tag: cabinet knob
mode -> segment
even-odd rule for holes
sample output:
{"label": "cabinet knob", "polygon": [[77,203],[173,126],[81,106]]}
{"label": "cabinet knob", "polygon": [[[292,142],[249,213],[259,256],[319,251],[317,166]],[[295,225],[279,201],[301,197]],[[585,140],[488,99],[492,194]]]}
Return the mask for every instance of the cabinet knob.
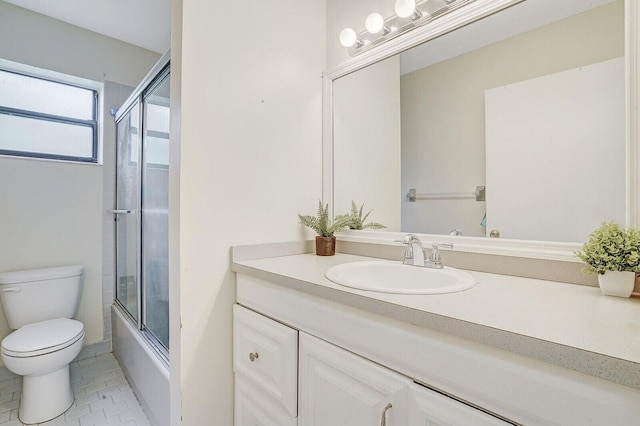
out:
{"label": "cabinet knob", "polygon": [[257,358],[258,360],[259,355],[256,351],[255,353],[249,353],[249,358],[251,362],[254,362]]}
{"label": "cabinet knob", "polygon": [[381,421],[380,425],[382,426],[386,426],[386,415],[388,410],[392,408],[392,404],[390,403],[388,403],[384,408],[381,417]]}

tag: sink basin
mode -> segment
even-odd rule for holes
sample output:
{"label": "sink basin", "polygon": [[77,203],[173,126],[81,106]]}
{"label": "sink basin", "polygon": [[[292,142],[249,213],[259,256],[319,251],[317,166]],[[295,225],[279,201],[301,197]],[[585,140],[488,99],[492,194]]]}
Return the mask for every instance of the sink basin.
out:
{"label": "sink basin", "polygon": [[383,261],[357,261],[338,265],[331,267],[325,272],[325,276],[333,282],[348,287],[363,290],[399,294],[439,294],[459,292],[470,289],[476,285],[476,280],[468,273],[457,269],[446,267],[442,269],[437,269],[405,265],[399,262]]}

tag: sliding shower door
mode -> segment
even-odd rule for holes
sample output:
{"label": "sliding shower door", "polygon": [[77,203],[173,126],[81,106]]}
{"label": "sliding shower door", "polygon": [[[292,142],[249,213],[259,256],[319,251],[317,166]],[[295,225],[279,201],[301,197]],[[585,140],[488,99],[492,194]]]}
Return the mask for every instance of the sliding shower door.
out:
{"label": "sliding shower door", "polygon": [[113,212],[116,226],[116,298],[129,314],[137,321],[139,310],[139,254],[140,250],[139,229],[140,174],[139,151],[140,123],[139,102],[136,101],[117,124],[116,208]]}
{"label": "sliding shower door", "polygon": [[156,86],[151,88],[143,102],[144,119],[143,126],[142,211],[142,261],[143,283],[143,325],[166,349],[169,345],[168,262],[168,198],[169,144],[169,75],[167,74]]}
{"label": "sliding shower door", "polygon": [[169,338],[168,263],[168,184],[169,162],[169,87],[170,75],[168,66],[139,91],[139,95],[123,107],[124,114],[117,116],[117,154],[116,207],[114,214],[116,221],[116,301],[127,313],[146,339],[168,360]]}

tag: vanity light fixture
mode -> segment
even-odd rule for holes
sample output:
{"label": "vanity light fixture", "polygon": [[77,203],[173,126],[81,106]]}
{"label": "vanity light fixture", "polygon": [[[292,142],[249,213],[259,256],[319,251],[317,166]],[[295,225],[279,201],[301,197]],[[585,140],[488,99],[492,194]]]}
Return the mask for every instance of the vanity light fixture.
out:
{"label": "vanity light fixture", "polygon": [[343,46],[348,48],[355,46],[355,48],[359,48],[359,47],[363,46],[363,42],[357,38],[357,34],[355,30],[351,28],[346,28],[341,31],[340,36],[340,42]]}
{"label": "vanity light fixture", "polygon": [[419,19],[422,15],[422,13],[416,9],[416,0],[396,0],[395,5],[395,9],[396,15],[400,18],[409,18],[413,20]]}
{"label": "vanity light fixture", "polygon": [[355,56],[370,49],[379,44],[405,33],[414,28],[423,26],[438,18],[475,0],[395,0],[395,14],[385,20],[380,13],[374,12],[369,14],[365,21],[365,30],[358,33],[352,28],[345,28],[340,34],[340,43],[347,48],[351,56]]}
{"label": "vanity light fixture", "polygon": [[374,12],[367,16],[365,23],[365,27],[367,31],[371,34],[378,34],[382,32],[382,36],[387,34],[392,30],[386,26],[383,16],[380,13]]}

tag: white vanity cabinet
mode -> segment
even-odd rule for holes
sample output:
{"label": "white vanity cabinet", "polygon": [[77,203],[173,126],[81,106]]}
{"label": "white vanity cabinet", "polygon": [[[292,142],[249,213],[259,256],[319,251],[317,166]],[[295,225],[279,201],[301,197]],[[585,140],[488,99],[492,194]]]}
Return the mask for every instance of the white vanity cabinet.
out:
{"label": "white vanity cabinet", "polygon": [[[236,425],[380,425],[384,422],[388,425],[503,425],[507,422],[537,426],[561,424],[636,426],[640,417],[639,390],[482,344],[348,305],[345,301],[356,305],[376,302],[350,293],[314,285],[296,287],[299,281],[274,274],[263,274],[259,277],[238,273],[236,294],[238,305],[234,307],[234,369],[236,376]],[[381,302],[372,307],[381,312],[398,307]],[[319,261],[313,255],[306,264],[311,268]]]}
{"label": "white vanity cabinet", "polygon": [[484,426],[509,424],[497,418],[418,384],[406,377],[343,349],[301,332],[299,343],[299,426],[350,425],[356,426],[381,425],[437,425],[442,426],[467,425]]}
{"label": "white vanity cabinet", "polygon": [[264,425],[283,426],[296,424],[297,408],[297,381],[298,331],[238,305],[234,305],[233,338],[233,365],[235,376],[235,421],[237,425]]}
{"label": "white vanity cabinet", "polygon": [[239,426],[256,425],[272,426],[387,425],[488,425],[506,424],[483,412],[417,384],[407,377],[339,347],[280,323],[239,305],[234,305],[234,316],[235,424]]}

